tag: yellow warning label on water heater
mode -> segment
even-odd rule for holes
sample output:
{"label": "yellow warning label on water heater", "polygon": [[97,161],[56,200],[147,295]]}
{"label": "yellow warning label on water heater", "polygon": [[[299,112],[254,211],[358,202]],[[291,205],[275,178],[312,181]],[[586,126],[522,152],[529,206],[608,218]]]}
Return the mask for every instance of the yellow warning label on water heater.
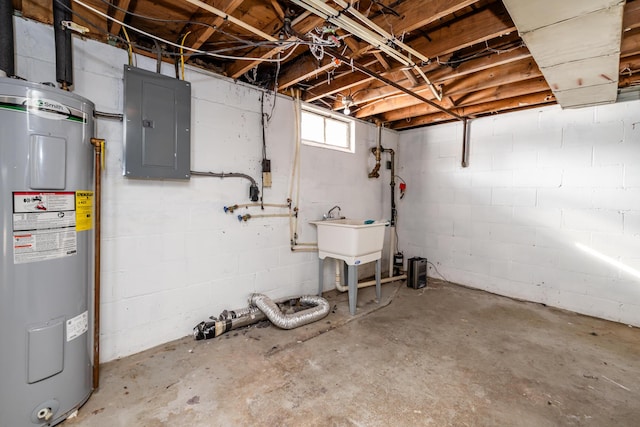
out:
{"label": "yellow warning label on water heater", "polygon": [[76,191],[76,231],[81,231],[93,229],[93,198],[94,194],[93,191]]}

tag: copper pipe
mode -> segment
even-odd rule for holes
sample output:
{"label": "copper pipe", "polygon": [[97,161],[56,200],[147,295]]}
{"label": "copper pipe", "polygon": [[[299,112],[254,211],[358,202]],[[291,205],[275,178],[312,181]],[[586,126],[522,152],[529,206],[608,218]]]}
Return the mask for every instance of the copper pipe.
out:
{"label": "copper pipe", "polygon": [[375,155],[376,163],[374,169],[369,173],[368,178],[379,178],[379,171],[381,164],[380,165],[381,159],[381,143],[382,127],[382,123],[376,120],[376,124],[378,129],[377,138],[377,143],[375,148],[371,148],[371,152]]}
{"label": "copper pipe", "polygon": [[379,176],[379,171],[381,164],[380,165],[381,157],[381,152],[379,148],[378,147],[374,147],[372,148],[371,149],[371,153],[375,155],[376,163],[373,169],[368,175],[369,178],[378,178]]}
{"label": "copper pipe", "polygon": [[105,139],[91,138],[91,143],[94,147],[95,159],[94,174],[95,172],[95,207],[94,254],[94,306],[93,357],[93,389],[96,390],[99,386],[99,345],[100,323],[100,294],[101,290],[100,277],[100,244],[101,236],[100,232],[101,216],[101,189],[102,157],[103,153],[102,148],[105,142]]}

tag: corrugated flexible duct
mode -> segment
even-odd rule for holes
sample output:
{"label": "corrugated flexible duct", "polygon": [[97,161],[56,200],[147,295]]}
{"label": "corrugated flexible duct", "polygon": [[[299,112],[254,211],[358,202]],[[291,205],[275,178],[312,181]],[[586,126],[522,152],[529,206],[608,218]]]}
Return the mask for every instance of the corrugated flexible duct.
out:
{"label": "corrugated flexible duct", "polygon": [[284,314],[275,303],[268,297],[262,294],[253,293],[249,299],[249,304],[258,307],[274,325],[283,329],[293,329],[319,320],[327,316],[330,310],[330,306],[327,300],[319,296],[307,295],[309,296],[301,296],[299,300],[300,304],[313,306],[309,308],[293,314]]}

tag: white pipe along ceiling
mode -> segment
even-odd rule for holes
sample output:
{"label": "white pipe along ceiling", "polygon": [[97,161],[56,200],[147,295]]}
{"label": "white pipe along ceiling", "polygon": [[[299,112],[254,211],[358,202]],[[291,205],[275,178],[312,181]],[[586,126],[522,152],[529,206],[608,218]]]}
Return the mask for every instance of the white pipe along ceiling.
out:
{"label": "white pipe along ceiling", "polygon": [[502,0],[523,39],[553,92],[559,104],[564,108],[580,107],[615,102],[617,97],[621,38],[624,0]]}

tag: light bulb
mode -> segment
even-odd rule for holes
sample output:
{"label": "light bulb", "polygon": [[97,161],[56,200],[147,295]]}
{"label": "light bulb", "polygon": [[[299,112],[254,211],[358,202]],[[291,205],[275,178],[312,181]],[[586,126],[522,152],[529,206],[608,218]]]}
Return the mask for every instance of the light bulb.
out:
{"label": "light bulb", "polygon": [[349,115],[351,111],[350,108],[351,105],[353,105],[353,99],[350,95],[346,95],[348,96],[343,97],[342,102],[344,106],[344,110],[343,111],[345,115]]}

